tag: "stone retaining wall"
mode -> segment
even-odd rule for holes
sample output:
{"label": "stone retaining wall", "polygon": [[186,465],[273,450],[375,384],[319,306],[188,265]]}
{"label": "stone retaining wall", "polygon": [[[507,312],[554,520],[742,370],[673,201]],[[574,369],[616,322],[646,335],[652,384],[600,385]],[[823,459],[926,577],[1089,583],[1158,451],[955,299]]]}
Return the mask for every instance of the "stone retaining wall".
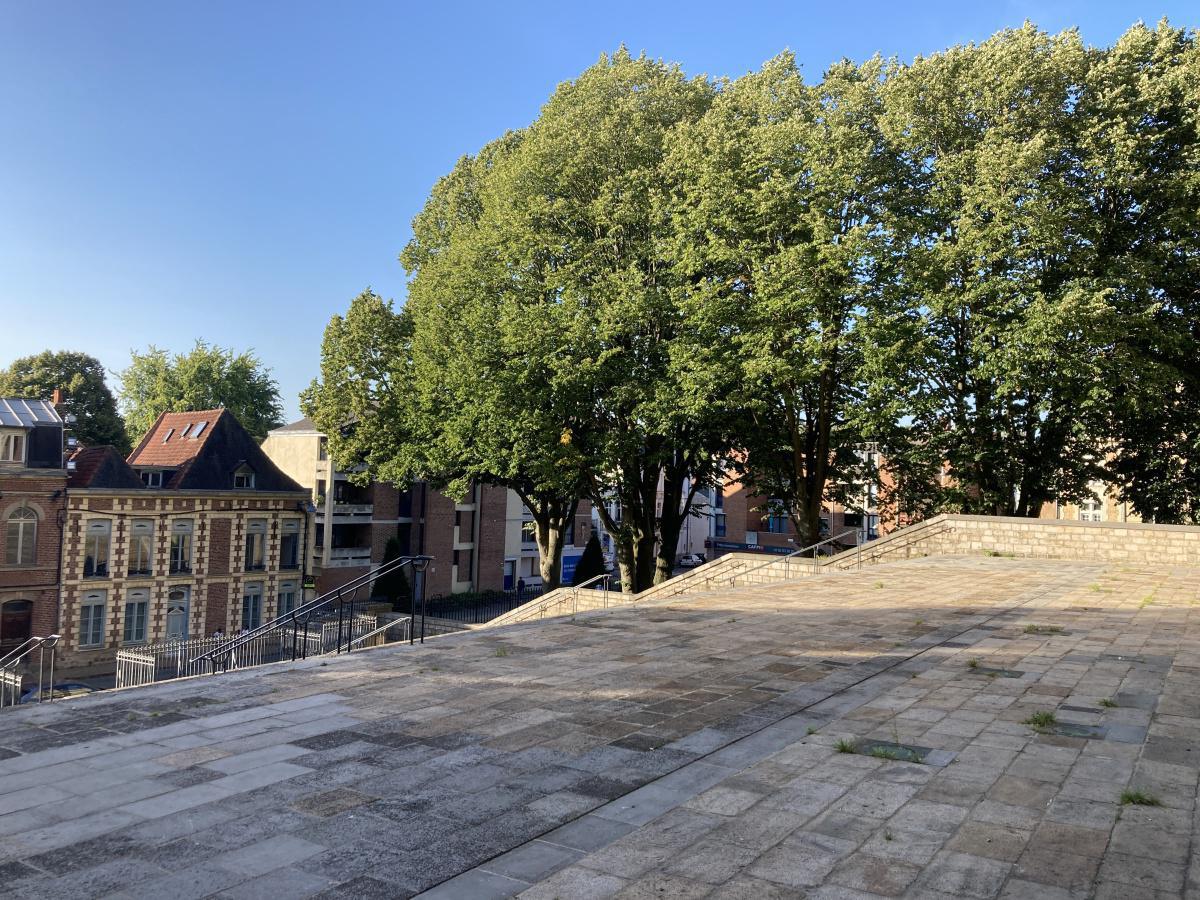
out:
{"label": "stone retaining wall", "polygon": [[1200,566],[1200,527],[959,515],[941,515],[896,532],[859,550],[832,559],[827,565],[834,568],[850,568],[860,564],[883,562],[928,555],[992,555],[1153,565]]}

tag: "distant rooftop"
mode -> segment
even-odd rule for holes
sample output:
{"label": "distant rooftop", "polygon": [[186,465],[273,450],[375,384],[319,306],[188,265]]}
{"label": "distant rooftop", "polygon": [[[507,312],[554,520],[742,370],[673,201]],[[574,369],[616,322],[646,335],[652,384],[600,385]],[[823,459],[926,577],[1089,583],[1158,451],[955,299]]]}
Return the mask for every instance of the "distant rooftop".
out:
{"label": "distant rooftop", "polygon": [[76,488],[139,489],[143,487],[141,479],[114,447],[106,445],[78,449],[71,456],[69,461],[75,464],[68,477],[68,488]]}
{"label": "distant rooftop", "polygon": [[62,425],[62,420],[50,401],[22,398],[0,398],[0,426],[30,428],[41,425]]}
{"label": "distant rooftop", "polygon": [[138,466],[159,466],[178,467],[193,459],[215,431],[214,423],[228,411],[222,409],[203,410],[161,414],[158,419],[129,458],[130,464]]}
{"label": "distant rooftop", "polygon": [[161,488],[177,490],[233,490],[235,470],[252,473],[251,485],[253,490],[307,492],[285,474],[264,454],[255,440],[226,408],[194,411],[162,413],[127,459],[128,464],[136,469],[164,470],[169,473],[162,478]]}
{"label": "distant rooftop", "polygon": [[320,430],[310,418],[305,417],[299,420],[272,430],[268,433],[273,434],[323,434]]}

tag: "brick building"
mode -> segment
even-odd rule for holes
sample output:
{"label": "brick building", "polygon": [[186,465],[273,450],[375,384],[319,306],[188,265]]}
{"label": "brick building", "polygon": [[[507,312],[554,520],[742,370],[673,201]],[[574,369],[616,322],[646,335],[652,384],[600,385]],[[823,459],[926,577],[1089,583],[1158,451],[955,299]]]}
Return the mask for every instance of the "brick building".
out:
{"label": "brick building", "polygon": [[[459,592],[512,589],[521,578],[531,587],[540,584],[537,550],[528,530],[531,517],[513,492],[491,485],[479,485],[460,503],[418,481],[407,491],[376,481],[360,487],[334,466],[326,450],[326,438],[308,418],[270,431],[261,448],[283,472],[310,490],[316,509],[316,525],[309,550],[319,592],[330,590],[368,572],[383,561],[387,543],[394,535],[406,555],[426,554],[434,558],[425,575],[426,597],[437,597]],[[568,564],[580,555],[589,533],[590,508],[582,504],[564,556]]]}
{"label": "brick building", "polygon": [[0,399],[0,526],[5,534],[0,559],[0,656],[4,655],[32,636],[44,636],[57,631],[60,553],[67,475],[63,461],[64,438],[62,420],[50,402],[24,399]]}
{"label": "brick building", "polygon": [[124,646],[204,636],[219,629],[228,634],[264,623],[301,602],[305,570],[303,550],[310,527],[309,494],[272,463],[230,412],[214,410],[162,414],[126,461],[111,446],[82,449],[71,457],[63,548],[61,632],[65,641],[59,656],[64,666],[101,670],[111,667],[116,650]]}

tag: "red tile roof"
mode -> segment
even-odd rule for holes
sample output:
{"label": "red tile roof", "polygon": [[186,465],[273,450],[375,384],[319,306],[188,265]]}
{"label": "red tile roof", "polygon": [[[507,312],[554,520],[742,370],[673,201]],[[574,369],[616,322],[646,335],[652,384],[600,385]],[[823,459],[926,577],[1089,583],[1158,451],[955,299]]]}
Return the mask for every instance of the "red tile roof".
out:
{"label": "red tile roof", "polygon": [[134,466],[150,466],[179,467],[193,459],[216,430],[215,426],[218,419],[228,412],[224,409],[162,413],[147,434],[129,456],[127,461]]}
{"label": "red tile roof", "polygon": [[143,487],[139,477],[112,446],[105,445],[78,449],[71,455],[70,462],[74,464],[73,468],[69,467],[68,480],[68,488],[98,487],[103,488],[140,489]]}

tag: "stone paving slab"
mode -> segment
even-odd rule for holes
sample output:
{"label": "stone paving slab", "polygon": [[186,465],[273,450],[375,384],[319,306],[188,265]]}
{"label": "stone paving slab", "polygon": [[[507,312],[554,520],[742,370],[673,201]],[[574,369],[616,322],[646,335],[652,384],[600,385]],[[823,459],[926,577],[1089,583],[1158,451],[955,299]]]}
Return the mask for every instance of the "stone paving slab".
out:
{"label": "stone paving slab", "polygon": [[[360,653],[84,698],[7,713],[0,720],[0,890],[4,896],[307,897],[438,897],[1107,896],[1179,896],[1200,891],[1194,848],[1200,763],[1200,568],[1152,570],[1072,562],[957,557],[916,560],[798,582],[729,590]],[[932,748],[924,766],[885,757],[893,745]],[[1159,806],[1120,805],[1126,788],[1157,798]],[[1054,726],[1037,729],[1025,723],[1033,713],[1053,713]],[[859,746],[881,746],[883,757],[838,751]]]}

